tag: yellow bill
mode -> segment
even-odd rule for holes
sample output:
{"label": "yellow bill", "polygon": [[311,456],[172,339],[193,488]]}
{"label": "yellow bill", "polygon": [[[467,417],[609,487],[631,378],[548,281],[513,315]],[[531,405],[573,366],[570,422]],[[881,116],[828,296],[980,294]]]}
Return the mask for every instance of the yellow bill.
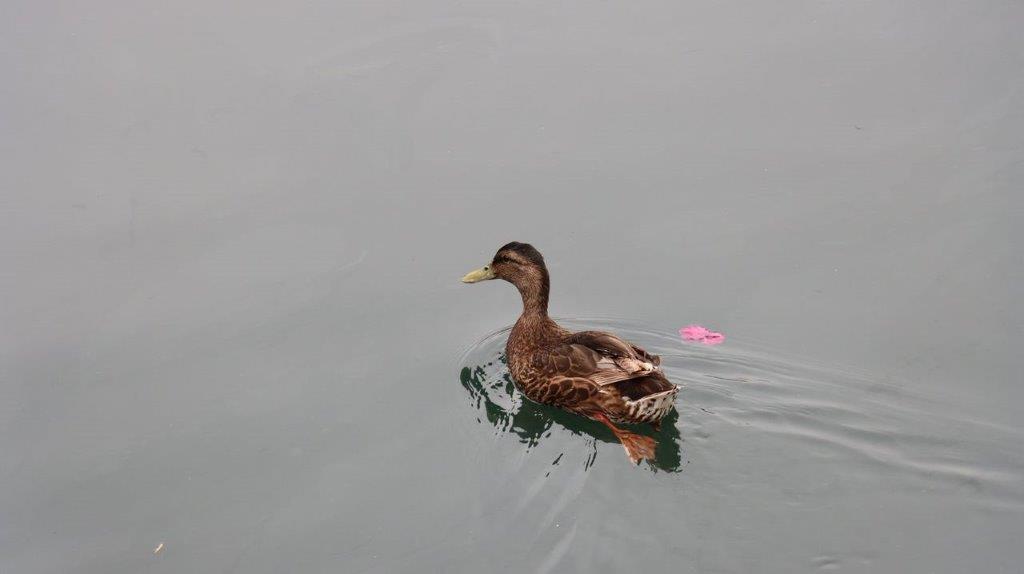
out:
{"label": "yellow bill", "polygon": [[488,265],[467,274],[462,278],[462,282],[467,283],[473,283],[481,281],[494,279],[495,275],[491,267]]}

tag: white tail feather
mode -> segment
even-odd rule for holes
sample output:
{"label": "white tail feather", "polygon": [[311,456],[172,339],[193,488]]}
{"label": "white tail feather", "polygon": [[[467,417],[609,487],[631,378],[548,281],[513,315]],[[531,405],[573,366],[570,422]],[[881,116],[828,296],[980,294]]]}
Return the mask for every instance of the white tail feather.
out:
{"label": "white tail feather", "polygon": [[632,420],[636,422],[655,422],[660,420],[671,410],[676,395],[680,387],[677,386],[670,390],[661,392],[646,396],[635,401],[626,400],[627,409]]}

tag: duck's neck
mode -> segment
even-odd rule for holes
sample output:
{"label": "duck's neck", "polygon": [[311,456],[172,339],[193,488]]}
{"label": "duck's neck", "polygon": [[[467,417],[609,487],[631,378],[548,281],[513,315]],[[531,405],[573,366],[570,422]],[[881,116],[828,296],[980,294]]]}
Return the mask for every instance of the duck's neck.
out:
{"label": "duck's neck", "polygon": [[548,301],[550,286],[550,280],[546,269],[541,268],[519,277],[513,283],[520,292],[523,303],[523,317],[547,317],[548,311]]}

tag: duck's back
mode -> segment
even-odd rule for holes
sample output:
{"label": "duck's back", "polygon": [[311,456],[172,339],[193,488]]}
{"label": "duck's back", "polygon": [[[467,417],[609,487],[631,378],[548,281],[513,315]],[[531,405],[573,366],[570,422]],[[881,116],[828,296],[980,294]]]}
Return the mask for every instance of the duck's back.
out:
{"label": "duck's back", "polygon": [[507,355],[510,371],[517,385],[530,399],[581,413],[600,411],[621,422],[655,422],[668,412],[678,388],[664,377],[659,368],[659,358],[609,333],[594,331],[571,333],[545,317],[541,319],[521,318],[513,329],[507,345]]}

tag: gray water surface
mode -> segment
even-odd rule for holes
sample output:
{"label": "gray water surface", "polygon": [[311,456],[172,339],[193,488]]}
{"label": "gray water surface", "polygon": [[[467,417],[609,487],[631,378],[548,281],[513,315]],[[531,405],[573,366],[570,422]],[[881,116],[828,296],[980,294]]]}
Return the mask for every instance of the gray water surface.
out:
{"label": "gray water surface", "polygon": [[[1024,9],[1019,2],[530,3],[215,3],[187,1],[161,7],[129,2],[5,3],[0,18],[0,571],[21,573],[220,572],[1019,572],[1024,558],[1024,425],[1021,194],[1024,177]],[[503,331],[519,313],[518,294],[506,284],[462,285],[458,279],[510,240],[528,241],[545,253],[552,275],[551,311],[572,327],[611,329],[664,356],[665,372],[684,388],[654,464],[633,467],[600,426],[525,402],[508,384],[502,361]],[[718,348],[684,344],[676,331],[690,322],[708,325],[728,337]]]}

